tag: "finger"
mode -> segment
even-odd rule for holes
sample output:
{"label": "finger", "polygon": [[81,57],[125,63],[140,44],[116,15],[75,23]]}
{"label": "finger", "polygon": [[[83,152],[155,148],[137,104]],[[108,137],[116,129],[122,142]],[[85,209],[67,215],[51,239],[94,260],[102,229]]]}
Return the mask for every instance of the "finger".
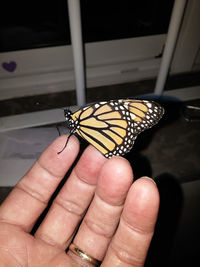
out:
{"label": "finger", "polygon": [[[98,260],[102,260],[104,256],[107,249],[109,243],[117,227],[127,193],[132,183],[133,179],[133,175],[132,170],[128,162],[124,158],[116,157],[106,162],[103,167],[99,177],[98,184],[95,196],[84,219],[76,236],[73,242],[79,248]],[[72,256],[71,252],[68,253]]]}
{"label": "finger", "polygon": [[102,266],[121,266],[125,267],[136,266],[143,266],[152,237],[153,234],[159,206],[159,194],[157,188],[155,184],[152,180],[145,178],[141,178],[134,183],[129,192],[127,197],[122,215],[118,229],[114,237],[111,242]]}
{"label": "finger", "polygon": [[79,149],[79,145],[78,141],[75,137],[71,137],[66,148],[62,153],[58,155],[57,152],[61,150],[66,140],[66,136],[62,136],[57,139],[46,149],[28,172],[19,182],[14,188],[2,205],[0,209],[0,221],[6,222],[12,224],[18,225],[26,231],[30,231],[39,216],[45,208],[52,194],[77,156]]}
{"label": "finger", "polygon": [[47,243],[65,249],[71,241],[71,239],[78,225],[89,205],[94,195],[95,190],[99,173],[103,165],[107,160],[104,156],[93,147],[89,146],[84,152],[81,157],[64,186],[55,199],[49,211],[44,220],[36,232],[35,237],[41,239]]}

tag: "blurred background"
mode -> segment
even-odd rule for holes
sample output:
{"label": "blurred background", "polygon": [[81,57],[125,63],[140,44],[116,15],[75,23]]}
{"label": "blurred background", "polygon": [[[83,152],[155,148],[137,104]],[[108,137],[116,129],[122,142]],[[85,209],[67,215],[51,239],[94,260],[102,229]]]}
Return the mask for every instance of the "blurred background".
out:
{"label": "blurred background", "polygon": [[[165,109],[165,115],[157,126],[141,134],[137,139],[133,149],[126,157],[132,165],[136,179],[144,175],[152,176],[158,184],[161,197],[161,206],[155,236],[145,266],[184,266],[186,262],[191,267],[191,260],[199,262],[198,255],[199,245],[195,245],[198,239],[200,220],[198,204],[200,200],[200,146],[199,142],[200,116],[200,0],[170,0],[166,1],[152,0],[99,1],[85,0],[42,0],[30,1],[1,1],[0,6],[0,160],[0,200],[2,201],[17,182],[26,172],[40,154],[58,135],[56,127],[58,126],[62,134],[69,132],[64,122],[63,107],[70,107],[75,110],[82,104],[105,100],[123,98],[141,98],[157,100]],[[164,59],[166,51],[176,28],[179,19],[179,22],[171,52],[166,78],[160,90],[156,90],[162,66],[166,66]],[[75,15],[75,22],[72,22],[69,2],[80,4],[80,17]],[[81,18],[79,39],[73,41],[72,32]],[[83,61],[76,62],[76,57],[81,50]],[[77,73],[77,67],[83,65],[82,72]],[[176,3],[176,12],[173,11]],[[80,73],[84,76],[80,79]]]}

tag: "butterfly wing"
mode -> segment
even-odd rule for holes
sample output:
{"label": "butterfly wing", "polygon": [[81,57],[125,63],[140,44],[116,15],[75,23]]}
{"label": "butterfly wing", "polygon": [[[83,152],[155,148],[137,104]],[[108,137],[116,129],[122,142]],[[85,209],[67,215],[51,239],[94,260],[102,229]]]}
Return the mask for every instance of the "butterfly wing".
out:
{"label": "butterfly wing", "polygon": [[158,122],[162,117],[164,113],[164,109],[157,103],[153,101],[143,100],[138,100],[128,99],[126,100],[122,100],[123,104],[123,105],[130,113],[130,117],[131,121],[130,126],[130,131],[137,135],[141,132],[153,126],[158,123]]}
{"label": "butterfly wing", "polygon": [[87,106],[79,110],[72,115],[72,119],[76,126],[76,133],[86,140],[100,151],[104,156],[109,158],[115,155],[123,155],[130,151],[138,134],[144,130],[151,127],[157,123],[162,116],[164,111],[160,105],[152,101],[127,99],[127,100],[122,99],[120,100],[112,100],[108,102],[102,102],[96,103],[90,106]]}

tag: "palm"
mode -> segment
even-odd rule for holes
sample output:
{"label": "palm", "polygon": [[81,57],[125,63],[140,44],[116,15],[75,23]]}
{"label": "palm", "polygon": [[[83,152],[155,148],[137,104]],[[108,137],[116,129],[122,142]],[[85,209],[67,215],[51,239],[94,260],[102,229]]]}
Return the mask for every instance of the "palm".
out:
{"label": "palm", "polygon": [[[19,227],[9,225],[2,223],[0,226],[0,235],[1,239],[0,254],[0,261],[3,266],[7,266],[11,267],[18,266],[50,266],[48,267],[55,266],[62,266],[62,261],[63,263],[62,256],[66,257],[64,251],[58,248],[56,248],[34,238],[34,237],[18,228]],[[5,235],[5,233],[9,233],[9,235]]]}

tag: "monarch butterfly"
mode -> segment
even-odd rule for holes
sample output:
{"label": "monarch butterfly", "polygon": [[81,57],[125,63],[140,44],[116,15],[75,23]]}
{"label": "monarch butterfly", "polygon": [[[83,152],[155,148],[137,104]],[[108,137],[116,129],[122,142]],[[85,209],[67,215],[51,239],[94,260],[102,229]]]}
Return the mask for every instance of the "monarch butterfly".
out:
{"label": "monarch butterfly", "polygon": [[105,102],[98,102],[91,105],[88,105],[80,109],[73,113],[68,109],[63,110],[70,130],[70,134],[63,149],[58,153],[61,153],[67,145],[68,140],[72,134],[76,133],[91,144],[103,154],[106,158],[110,158],[115,155],[118,156],[122,156],[130,151],[138,134],[145,130],[155,125],[161,118],[164,113],[164,109],[157,103],[153,101],[128,99],[122,99],[118,100],[112,100]]}

